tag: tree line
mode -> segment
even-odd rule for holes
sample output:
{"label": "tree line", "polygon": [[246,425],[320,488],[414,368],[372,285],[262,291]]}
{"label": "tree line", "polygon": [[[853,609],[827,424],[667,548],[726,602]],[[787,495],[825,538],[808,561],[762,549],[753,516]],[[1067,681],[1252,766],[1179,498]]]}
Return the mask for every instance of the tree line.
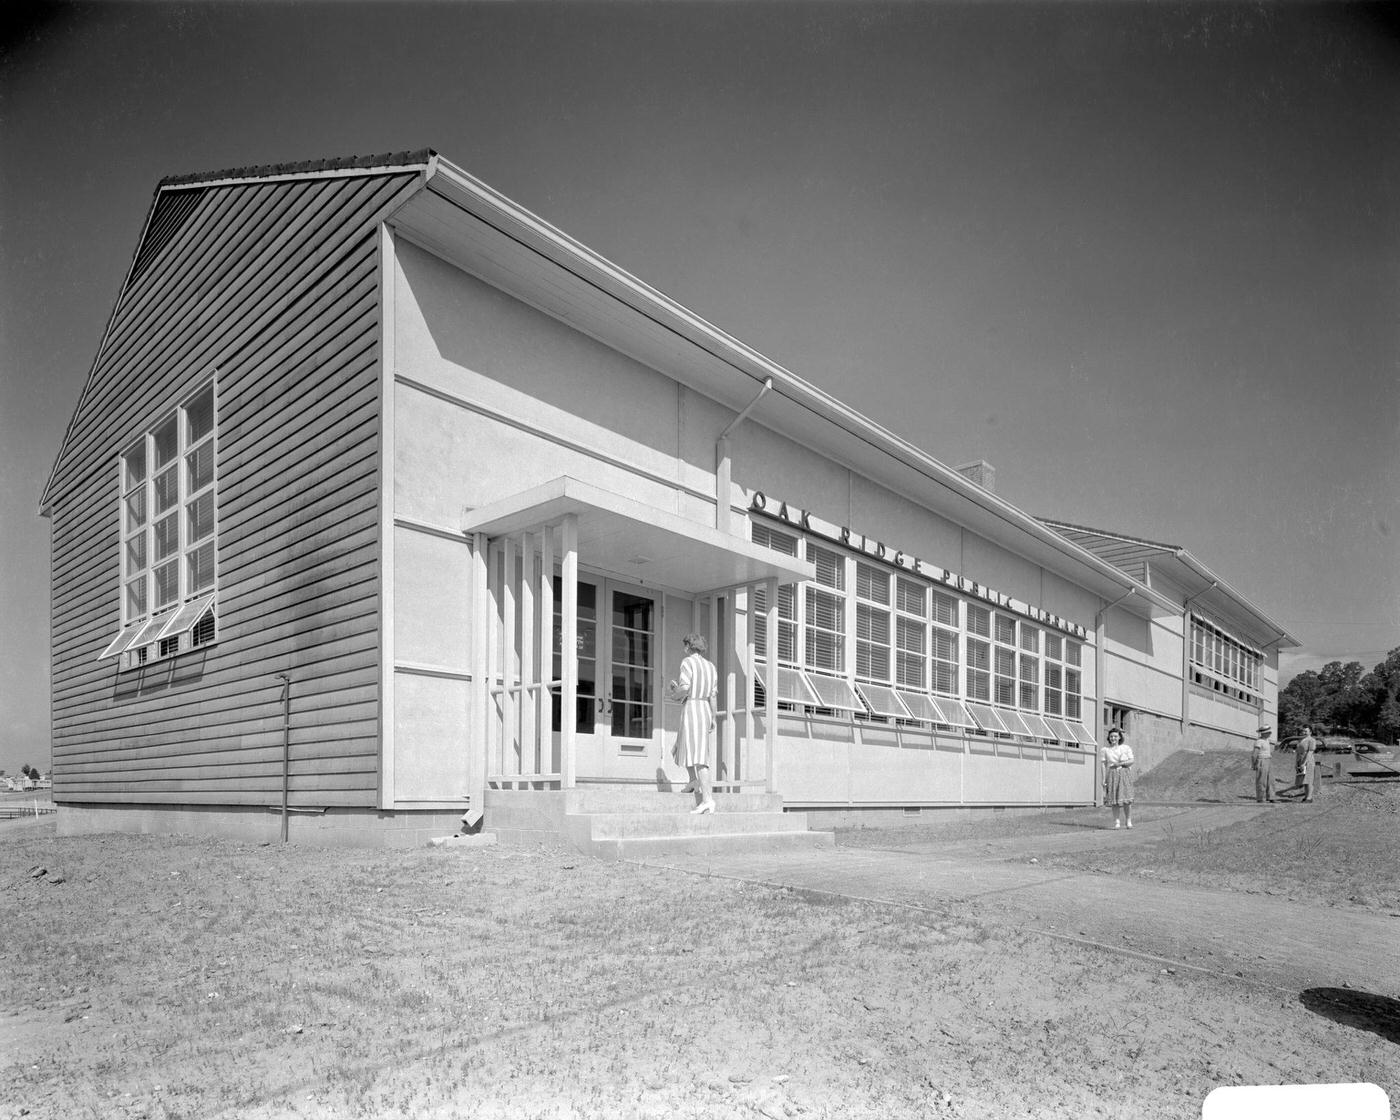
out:
{"label": "tree line", "polygon": [[1341,733],[1393,743],[1400,739],[1400,647],[1391,650],[1385,659],[1368,672],[1360,662],[1329,662],[1320,671],[1307,670],[1295,676],[1279,694],[1279,735],[1284,736],[1299,734],[1304,726],[1310,726],[1315,733]]}

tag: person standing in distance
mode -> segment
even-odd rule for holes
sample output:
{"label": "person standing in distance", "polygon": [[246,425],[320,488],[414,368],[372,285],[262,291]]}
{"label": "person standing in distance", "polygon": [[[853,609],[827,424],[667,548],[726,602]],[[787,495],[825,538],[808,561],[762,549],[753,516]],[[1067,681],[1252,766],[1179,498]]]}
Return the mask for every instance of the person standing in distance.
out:
{"label": "person standing in distance", "polygon": [[668,693],[671,699],[681,701],[683,705],[680,728],[675,747],[675,761],[685,766],[698,800],[692,814],[709,814],[715,811],[710,785],[710,733],[715,727],[714,701],[717,689],[717,668],[706,656],[707,644],[703,636],[697,633],[687,633],[682,640],[686,654],[682,661],[678,677],[668,682]]}
{"label": "person standing in distance", "polygon": [[1303,795],[1302,799],[1305,803],[1314,801],[1314,756],[1318,742],[1311,736],[1311,727],[1303,727],[1303,738],[1296,744],[1295,765],[1295,780]]}
{"label": "person standing in distance", "polygon": [[1273,801],[1271,778],[1272,746],[1270,739],[1272,728],[1268,725],[1259,727],[1257,739],[1252,751],[1251,762],[1255,775],[1255,789],[1256,801],[1261,803]]}
{"label": "person standing in distance", "polygon": [[1107,732],[1107,744],[1102,753],[1104,800],[1105,804],[1114,807],[1114,829],[1122,827],[1125,822],[1128,829],[1132,829],[1131,808],[1134,796],[1133,791],[1132,768],[1136,759],[1120,728],[1114,727]]}

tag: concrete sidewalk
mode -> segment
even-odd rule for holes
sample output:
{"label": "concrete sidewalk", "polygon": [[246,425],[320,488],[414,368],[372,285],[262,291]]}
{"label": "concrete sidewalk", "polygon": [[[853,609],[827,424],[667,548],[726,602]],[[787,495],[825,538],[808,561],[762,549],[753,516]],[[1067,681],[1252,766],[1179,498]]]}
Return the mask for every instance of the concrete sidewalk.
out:
{"label": "concrete sidewalk", "polygon": [[1311,987],[1343,987],[1400,998],[1400,918],[1357,909],[1291,902],[1281,898],[1156,882],[1135,877],[1048,868],[1032,862],[1054,853],[1160,840],[1168,827],[1184,835],[1264,812],[1291,812],[1286,808],[1252,806],[1162,807],[1162,814],[1143,812],[1133,831],[1070,825],[1062,833],[940,843],[933,840],[895,848],[854,847],[705,858],[676,858],[645,862],[691,873],[930,910],[1159,960],[1164,964],[1268,985],[1294,992]]}

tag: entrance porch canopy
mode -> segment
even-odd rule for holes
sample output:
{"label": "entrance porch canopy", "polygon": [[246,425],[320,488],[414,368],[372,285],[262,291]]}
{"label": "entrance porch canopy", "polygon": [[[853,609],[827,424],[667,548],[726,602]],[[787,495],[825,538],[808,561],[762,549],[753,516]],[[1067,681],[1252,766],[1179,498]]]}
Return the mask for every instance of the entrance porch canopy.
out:
{"label": "entrance porch canopy", "polygon": [[539,486],[469,512],[462,521],[463,532],[497,538],[535,532],[547,526],[562,525],[567,514],[577,517],[577,548],[589,566],[621,576],[631,582],[693,594],[775,579],[781,584],[813,579],[816,568],[809,562],[777,553],[737,536],[567,476],[561,476]]}
{"label": "entrance porch canopy", "polygon": [[[736,647],[739,675],[728,671],[720,681],[717,771],[727,761],[734,784],[756,779],[748,745],[755,742],[755,713],[749,701],[757,627],[763,627],[766,650],[777,650],[777,587],[815,578],[814,564],[761,547],[746,539],[565,475],[465,514],[460,528],[473,542],[473,615],[472,670],[473,726],[470,738],[474,793],[490,784],[569,788],[576,782],[577,620],[579,563],[638,585],[696,597],[708,599],[713,637],[722,593],[730,619],[724,633],[735,635],[734,616],[741,598],[747,611],[755,604],[754,591],[763,590],[764,609],[749,621],[742,648]],[[765,696],[764,784],[772,791],[778,690],[768,689]],[[559,632],[555,631],[554,572],[560,568]],[[553,728],[552,694],[559,693],[559,728]],[[560,653],[560,678],[553,679],[553,659]]]}

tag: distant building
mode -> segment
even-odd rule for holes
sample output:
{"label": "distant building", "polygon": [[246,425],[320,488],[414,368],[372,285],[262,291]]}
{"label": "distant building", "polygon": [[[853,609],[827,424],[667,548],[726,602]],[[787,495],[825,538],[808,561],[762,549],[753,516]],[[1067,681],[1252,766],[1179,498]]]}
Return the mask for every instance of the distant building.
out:
{"label": "distant building", "polygon": [[1262,722],[1277,727],[1277,650],[1297,646],[1296,640],[1183,547],[1043,518],[1045,524],[1141,581],[1177,606],[1176,615],[1155,616],[1147,626],[1130,623],[1124,616],[1115,616],[1105,638],[1107,672],[1101,693],[1105,722],[1123,726],[1140,760],[1150,767],[1175,750],[1250,746]]}
{"label": "distant building", "polygon": [[1120,704],[1152,745],[1239,742],[1276,708],[1278,647],[1296,643],[1223,586],[1202,594],[1184,552],[1123,564],[1091,532],[1039,521],[997,496],[986,462],[959,473],[704,321],[430,151],[173,178],[161,183],[41,503],[52,529],[53,792],[63,832],[153,828],[265,835],[285,792],[299,840],[409,844],[454,828],[463,812],[518,812],[534,790],[585,785],[616,792],[684,780],[670,755],[679,710],[664,697],[687,630],[705,633],[721,670],[718,777],[727,788],[767,790],[827,821],[957,807],[1090,805],[1096,797],[1095,743]]}

